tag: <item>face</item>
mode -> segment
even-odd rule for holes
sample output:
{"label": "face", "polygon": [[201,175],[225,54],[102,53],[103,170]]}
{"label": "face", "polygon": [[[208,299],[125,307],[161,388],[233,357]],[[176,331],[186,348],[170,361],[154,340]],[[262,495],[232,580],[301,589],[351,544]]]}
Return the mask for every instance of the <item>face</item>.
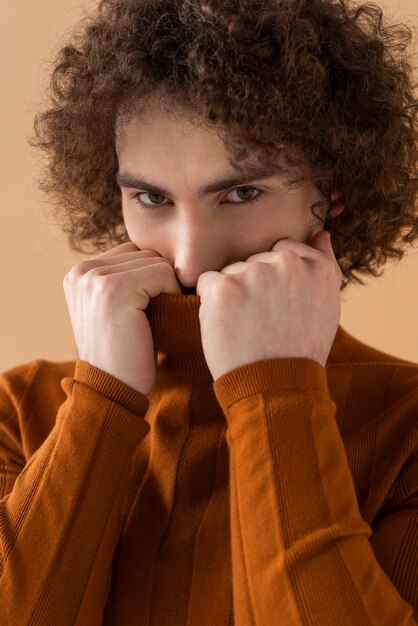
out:
{"label": "face", "polygon": [[[228,153],[216,130],[188,118],[174,118],[163,108],[149,107],[131,120],[118,135],[117,150],[119,164],[118,183],[121,189],[123,218],[130,240],[141,249],[152,249],[168,260],[174,269],[183,292],[194,294],[199,275],[208,270],[221,271],[225,266],[245,259],[253,254],[269,251],[278,240],[287,237],[307,244],[315,232],[322,229],[323,225],[310,211],[310,206],[321,197],[310,181],[303,181],[295,188],[289,188],[283,175],[276,172],[257,172],[252,169],[247,175],[231,166]],[[249,159],[241,164],[243,171],[258,163],[256,159]]]}

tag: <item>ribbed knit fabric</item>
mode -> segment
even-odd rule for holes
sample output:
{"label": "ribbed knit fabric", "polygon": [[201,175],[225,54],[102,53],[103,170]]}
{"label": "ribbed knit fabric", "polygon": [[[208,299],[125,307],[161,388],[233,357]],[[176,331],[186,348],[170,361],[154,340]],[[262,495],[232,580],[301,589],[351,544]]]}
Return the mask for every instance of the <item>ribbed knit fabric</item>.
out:
{"label": "ribbed knit fabric", "polygon": [[288,358],[254,362],[228,372],[214,382],[206,364],[199,335],[199,297],[164,294],[152,299],[146,311],[158,353],[157,383],[148,398],[86,361],[34,361],[6,371],[0,377],[0,626],[353,626],[416,626],[418,617],[418,454],[418,365],[366,346],[339,326],[326,367],[310,359]]}

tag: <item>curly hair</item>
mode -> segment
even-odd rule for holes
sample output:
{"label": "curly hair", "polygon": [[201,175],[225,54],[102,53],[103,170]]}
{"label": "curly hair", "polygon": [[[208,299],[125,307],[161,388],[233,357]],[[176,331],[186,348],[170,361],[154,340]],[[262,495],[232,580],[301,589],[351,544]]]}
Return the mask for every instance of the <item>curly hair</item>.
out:
{"label": "curly hair", "polygon": [[[154,98],[164,98],[171,105],[196,115],[217,130],[236,168],[250,154],[256,154],[260,163],[270,166],[280,158],[292,184],[292,173],[298,172],[300,180],[309,177],[323,197],[311,209],[327,208],[323,228],[331,233],[334,252],[343,274],[341,291],[351,282],[365,283],[353,272],[380,276],[378,269],[389,258],[402,259],[405,245],[418,238],[417,191],[417,107],[412,63],[405,50],[412,40],[412,28],[404,24],[389,24],[380,7],[372,3],[354,5],[346,0],[129,0],[100,0],[95,13],[85,15],[68,37],[69,42],[56,53],[49,87],[47,109],[36,114],[30,145],[46,152],[47,162],[36,183],[51,198],[54,214],[69,239],[71,249],[89,254],[82,242],[88,242],[101,251],[129,240],[123,221],[120,189],[116,182],[118,163],[116,150],[118,133],[126,121]],[[345,210],[333,219],[329,212],[343,204]],[[331,192],[337,190],[340,196],[332,201]]]}

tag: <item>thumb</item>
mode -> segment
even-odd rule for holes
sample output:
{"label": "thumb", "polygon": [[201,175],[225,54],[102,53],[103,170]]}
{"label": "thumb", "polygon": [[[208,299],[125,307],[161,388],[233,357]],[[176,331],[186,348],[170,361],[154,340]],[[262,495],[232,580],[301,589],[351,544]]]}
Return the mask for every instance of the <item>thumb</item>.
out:
{"label": "thumb", "polygon": [[325,253],[329,255],[332,254],[333,256],[333,251],[331,241],[331,237],[329,232],[324,230],[319,230],[311,237],[310,242],[310,246]]}

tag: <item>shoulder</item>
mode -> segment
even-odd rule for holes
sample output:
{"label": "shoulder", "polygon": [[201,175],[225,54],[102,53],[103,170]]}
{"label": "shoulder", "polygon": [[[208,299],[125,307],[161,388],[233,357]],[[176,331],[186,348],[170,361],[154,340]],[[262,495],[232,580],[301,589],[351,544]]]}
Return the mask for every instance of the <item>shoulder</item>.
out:
{"label": "shoulder", "polygon": [[46,407],[52,404],[55,406],[57,402],[61,403],[65,397],[61,384],[62,378],[73,377],[76,361],[50,361],[39,359],[8,369],[0,374],[0,406],[7,400],[20,413],[26,404],[33,402],[35,395],[38,401],[34,404],[43,403]]}
{"label": "shoulder", "polygon": [[418,371],[418,362],[410,361],[401,358],[393,354],[388,353],[378,349],[359,339],[339,325],[336,336],[335,345],[335,362],[341,362],[364,363],[385,363],[395,365],[408,365],[414,368]]}
{"label": "shoulder", "polygon": [[339,326],[338,335],[337,347],[332,365],[350,365],[354,374],[367,377],[367,382],[373,386],[380,384],[390,388],[399,395],[403,395],[413,392],[418,393],[418,362],[409,361],[369,345]]}
{"label": "shoulder", "polygon": [[[363,470],[376,477],[381,487],[387,485],[387,500],[395,501],[399,494],[405,497],[417,489],[418,470],[418,362],[410,361],[371,346],[339,327],[334,359],[327,373],[331,391],[334,396],[339,412],[337,416],[348,455],[356,466],[360,463]],[[364,459],[359,461],[359,450],[364,450],[369,446],[370,454],[364,454]]]}
{"label": "shoulder", "polygon": [[389,424],[401,431],[411,440],[407,432],[415,442],[417,438],[418,390],[418,363],[404,359],[371,346],[339,327],[333,354],[333,359],[327,371],[330,389],[344,409],[345,418],[363,427],[365,421],[377,427],[385,427]]}
{"label": "shoulder", "polygon": [[1,373],[0,375],[2,383],[7,382],[11,384],[22,384],[25,386],[38,382],[52,381],[56,380],[60,381],[67,376],[72,376],[74,372],[76,361],[49,361],[42,359],[36,359],[36,360],[13,367]]}
{"label": "shoulder", "polygon": [[59,408],[67,397],[60,383],[64,377],[73,377],[76,361],[62,361],[56,362],[39,359],[13,367],[0,373],[0,458],[9,458],[12,450],[15,458],[20,458],[22,467],[30,456],[38,449],[54,427]]}

